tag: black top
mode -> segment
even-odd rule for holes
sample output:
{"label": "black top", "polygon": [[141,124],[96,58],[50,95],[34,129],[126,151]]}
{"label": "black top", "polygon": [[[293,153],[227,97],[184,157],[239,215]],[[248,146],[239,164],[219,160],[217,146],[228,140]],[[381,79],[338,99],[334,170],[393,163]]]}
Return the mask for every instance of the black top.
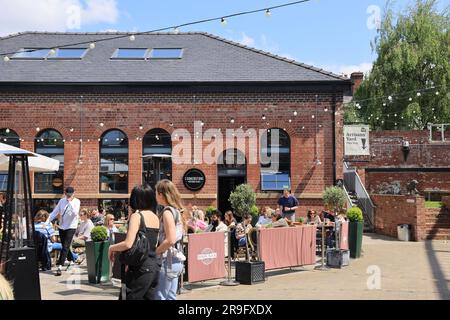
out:
{"label": "black top", "polygon": [[335,222],[335,216],[333,214],[326,211],[323,211],[323,219],[326,220],[324,219],[328,219],[332,222]]}

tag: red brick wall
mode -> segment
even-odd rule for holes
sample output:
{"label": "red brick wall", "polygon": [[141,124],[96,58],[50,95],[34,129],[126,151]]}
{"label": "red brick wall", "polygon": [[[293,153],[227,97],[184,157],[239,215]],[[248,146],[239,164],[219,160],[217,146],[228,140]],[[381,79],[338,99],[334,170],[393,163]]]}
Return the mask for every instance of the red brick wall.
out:
{"label": "red brick wall", "polygon": [[417,189],[421,194],[426,195],[425,189],[429,189],[450,190],[450,171],[444,172],[419,172],[365,172],[366,180],[366,188],[371,193],[380,193],[382,186],[386,183],[390,184],[397,181],[399,182],[402,190],[402,194],[406,194],[407,190],[407,184],[414,179],[419,182]]}
{"label": "red brick wall", "polygon": [[398,195],[372,195],[372,199],[376,207],[375,212],[375,232],[393,237],[397,237],[397,224],[408,224],[412,225],[412,239],[418,241],[426,239],[426,211],[423,197],[418,197]]}
{"label": "red brick wall", "polygon": [[[114,128],[124,131],[129,139],[129,191],[142,180],[142,141],[135,138],[142,138],[147,131],[153,128],[162,128],[171,133],[176,128],[187,128],[191,133],[194,119],[205,121],[204,131],[210,128],[238,128],[242,125],[246,128],[265,129],[269,127],[285,128],[291,139],[291,179],[294,193],[298,195],[306,193],[319,195],[326,186],[332,185],[333,158],[332,149],[332,119],[333,101],[337,106],[337,175],[341,178],[342,148],[342,94],[334,96],[331,92],[242,92],[227,93],[201,92],[190,93],[185,89],[178,92],[140,88],[117,88],[113,90],[100,88],[88,89],[43,89],[35,88],[21,92],[3,88],[0,92],[0,128],[14,129],[24,141],[20,146],[33,151],[36,128],[52,128],[58,130],[65,140],[65,185],[72,185],[85,199],[108,198],[107,194],[99,195],[99,139],[105,131]],[[217,185],[217,165],[195,165],[206,173],[207,178],[205,187],[197,194],[204,198],[192,201],[203,206],[216,203]],[[173,165],[173,179],[183,195],[193,194],[183,187],[182,177],[186,170],[194,165]],[[247,170],[247,180],[258,192],[260,176],[259,165],[248,165]],[[314,163],[316,148],[322,164],[317,167]],[[231,116],[236,120],[234,126],[230,122]],[[266,122],[260,119],[264,113],[267,118]],[[316,105],[316,93],[319,97],[319,106]],[[248,142],[245,152],[248,160]],[[80,138],[83,146],[80,152]],[[83,94],[83,104],[79,103]],[[142,123],[144,130],[138,129]],[[298,112],[297,116],[292,115],[294,111]]]}

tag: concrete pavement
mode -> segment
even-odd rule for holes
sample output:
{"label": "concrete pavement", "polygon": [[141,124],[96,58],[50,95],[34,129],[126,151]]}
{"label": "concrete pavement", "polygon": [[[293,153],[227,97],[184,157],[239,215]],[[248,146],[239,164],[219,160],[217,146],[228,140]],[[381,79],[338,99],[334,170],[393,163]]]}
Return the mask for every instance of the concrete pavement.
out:
{"label": "concrete pavement", "polygon": [[[267,279],[264,283],[252,285],[240,285],[236,287],[223,287],[218,284],[224,279],[186,285],[190,292],[178,296],[178,300],[192,300],[215,299],[219,300],[264,299],[279,299],[283,300],[298,299],[420,299],[450,299],[450,243],[443,241],[411,242],[401,242],[394,239],[372,234],[364,235],[363,244],[364,255],[359,259],[351,260],[350,266],[339,269],[331,269],[327,271],[314,270],[314,266],[271,271],[267,272]],[[109,300],[118,298],[119,288],[112,285],[90,285],[87,280],[86,266],[72,268],[61,277],[56,277],[50,273],[41,273],[41,289],[43,299]]]}

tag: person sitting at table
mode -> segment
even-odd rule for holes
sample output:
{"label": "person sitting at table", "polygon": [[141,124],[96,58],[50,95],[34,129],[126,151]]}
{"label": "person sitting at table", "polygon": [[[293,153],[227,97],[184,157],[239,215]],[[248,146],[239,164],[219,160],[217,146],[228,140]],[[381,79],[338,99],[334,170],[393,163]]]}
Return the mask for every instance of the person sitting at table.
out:
{"label": "person sitting at table", "polygon": [[233,228],[236,227],[237,223],[236,219],[234,217],[233,212],[229,210],[230,211],[226,211],[224,215],[224,221],[225,225],[229,228]]}
{"label": "person sitting at table", "polygon": [[192,216],[190,220],[189,220],[187,224],[188,232],[195,233],[201,231],[205,231],[208,226],[208,225],[204,220],[204,215],[203,211],[198,209],[195,207],[193,207]]}
{"label": "person sitting at table", "polygon": [[346,210],[344,209],[340,209],[338,214],[335,218],[335,221],[338,221],[342,223],[347,221]]}
{"label": "person sitting at table", "polygon": [[84,209],[80,210],[80,219],[81,221],[75,234],[75,236],[71,245],[75,248],[85,247],[85,242],[91,240],[91,231],[94,227],[94,225],[92,221],[88,217],[88,211],[87,209]]}
{"label": "person sitting at table", "polygon": [[62,244],[58,242],[56,238],[55,231],[51,223],[47,221],[49,217],[49,213],[44,210],[39,210],[34,218],[34,226],[35,230],[43,234],[47,239],[47,244],[48,248],[47,248],[49,253],[55,250],[62,250]]}
{"label": "person sitting at table", "polygon": [[307,219],[306,223],[309,224],[317,225],[321,224],[321,220],[319,216],[317,214],[315,210],[309,210],[307,213]]}
{"label": "person sitting at table", "polygon": [[283,217],[280,212],[276,212],[271,216],[272,222],[272,224],[271,222],[273,228],[282,227],[287,227],[289,226],[289,222],[287,218]]}
{"label": "person sitting at table", "polygon": [[95,209],[93,209],[90,213],[89,215],[90,219],[94,225],[103,225],[104,223],[104,217],[103,213],[100,213],[99,210]]}
{"label": "person sitting at table", "polygon": [[330,209],[326,206],[325,207],[321,214],[324,222],[326,222],[326,220],[327,218],[329,222],[333,222],[333,224],[335,220],[335,216],[332,210],[328,210]]}
{"label": "person sitting at table", "polygon": [[111,242],[109,243],[114,243],[114,233],[118,232],[118,230],[116,226],[114,224],[114,215],[110,214],[107,214],[104,221],[104,226],[106,227],[109,241]]}
{"label": "person sitting at table", "polygon": [[206,230],[208,232],[226,232],[228,229],[226,225],[221,221],[221,217],[222,215],[220,211],[218,210],[216,210],[212,212],[211,217],[211,223]]}
{"label": "person sitting at table", "polygon": [[258,221],[256,225],[262,225],[267,224],[271,222],[271,216],[273,211],[269,206],[265,206],[261,211],[259,216]]}
{"label": "person sitting at table", "polygon": [[250,230],[252,227],[251,223],[252,217],[250,214],[244,214],[242,221],[242,222],[237,224],[236,229],[236,238],[238,241],[238,245],[241,246],[246,246],[246,235]]}

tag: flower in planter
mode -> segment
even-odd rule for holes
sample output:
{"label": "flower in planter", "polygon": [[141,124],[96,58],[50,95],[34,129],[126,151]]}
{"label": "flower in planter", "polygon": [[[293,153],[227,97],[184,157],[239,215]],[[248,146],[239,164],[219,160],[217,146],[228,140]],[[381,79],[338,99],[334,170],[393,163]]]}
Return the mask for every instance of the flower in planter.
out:
{"label": "flower in planter", "polygon": [[350,222],[360,222],[364,221],[363,216],[362,210],[358,207],[353,207],[349,209],[348,208],[346,215]]}
{"label": "flower in planter", "polygon": [[100,242],[105,241],[108,239],[108,233],[106,227],[102,226],[95,226],[91,231],[91,237],[92,241],[96,242]]}

